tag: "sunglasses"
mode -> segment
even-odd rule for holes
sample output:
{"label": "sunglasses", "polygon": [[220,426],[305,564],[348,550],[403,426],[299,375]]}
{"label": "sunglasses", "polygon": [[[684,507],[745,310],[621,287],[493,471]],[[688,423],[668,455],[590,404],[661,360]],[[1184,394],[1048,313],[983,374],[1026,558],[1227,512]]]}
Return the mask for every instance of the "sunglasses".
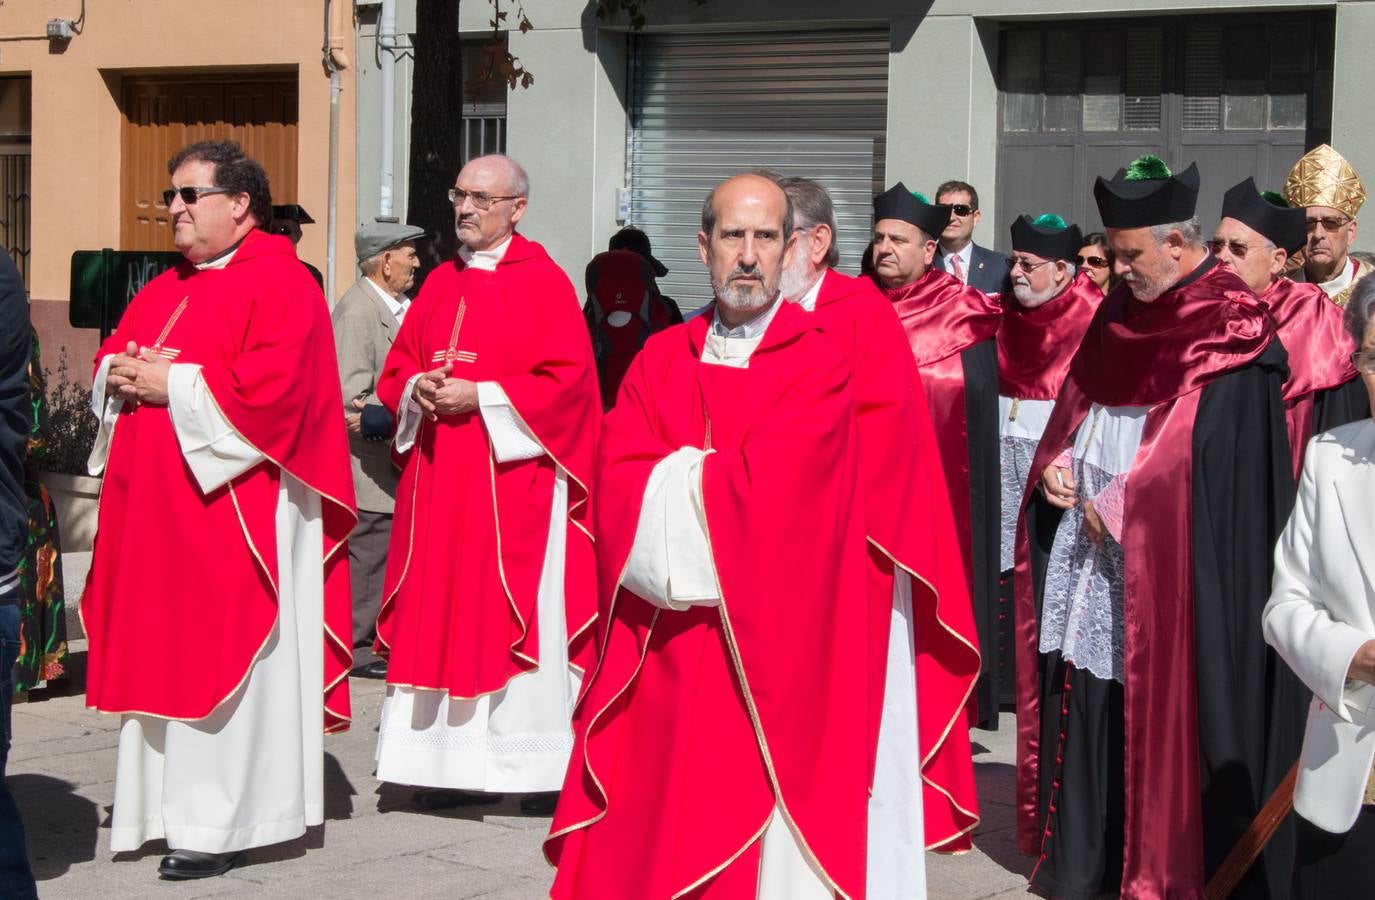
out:
{"label": "sunglasses", "polygon": [[163,191],[162,196],[164,206],[170,206],[174,198],[179,196],[185,205],[194,205],[201,196],[216,194],[235,194],[240,192],[229,188],[209,187],[195,187],[187,186],[185,187],[168,189]]}
{"label": "sunglasses", "polygon": [[1352,220],[1348,217],[1338,217],[1329,216],[1325,217],[1306,218],[1306,227],[1308,232],[1314,232],[1319,224],[1326,232],[1332,232],[1336,231],[1347,224]]}
{"label": "sunglasses", "polygon": [[1086,256],[1080,255],[1076,257],[1076,264],[1082,267],[1085,266],[1096,268],[1102,268],[1107,266],[1108,262],[1104,257],[1094,255]]}
{"label": "sunglasses", "polygon": [[953,214],[960,217],[966,217],[977,211],[977,208],[966,204],[951,204],[950,208]]}

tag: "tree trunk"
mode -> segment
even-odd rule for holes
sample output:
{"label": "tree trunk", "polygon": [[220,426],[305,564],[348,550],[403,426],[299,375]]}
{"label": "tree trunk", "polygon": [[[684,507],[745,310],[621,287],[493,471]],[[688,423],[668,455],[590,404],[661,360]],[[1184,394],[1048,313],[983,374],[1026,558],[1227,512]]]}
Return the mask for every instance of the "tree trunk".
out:
{"label": "tree trunk", "polygon": [[424,228],[430,238],[417,248],[422,262],[412,294],[416,294],[428,273],[457,252],[452,207],[446,195],[457,175],[463,159],[462,133],[463,73],[458,27],[459,0],[417,0],[410,131],[410,150],[407,199],[407,223]]}

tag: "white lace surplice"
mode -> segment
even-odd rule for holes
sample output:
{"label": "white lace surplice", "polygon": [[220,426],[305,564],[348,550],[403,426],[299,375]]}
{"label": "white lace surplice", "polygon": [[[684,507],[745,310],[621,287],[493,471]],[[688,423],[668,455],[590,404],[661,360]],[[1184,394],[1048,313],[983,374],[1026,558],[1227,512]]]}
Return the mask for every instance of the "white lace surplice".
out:
{"label": "white lace surplice", "polygon": [[[1120,539],[1120,519],[1104,510],[1110,533],[1099,546],[1084,534],[1082,509],[1078,506],[1066,511],[1057,530],[1048,563],[1043,602],[1039,650],[1043,653],[1058,651],[1067,662],[1104,680],[1123,681],[1123,624],[1124,552]],[[1080,427],[1072,453],[1072,469],[1081,502],[1111,495],[1124,496],[1129,472],[1142,439],[1148,407],[1102,407],[1095,404]]]}
{"label": "white lace surplice", "polygon": [[1016,525],[1021,501],[1029,480],[1036,450],[1054,407],[1054,400],[1019,400],[999,395],[1001,488],[1001,539],[1000,572],[1006,572],[1014,567]]}

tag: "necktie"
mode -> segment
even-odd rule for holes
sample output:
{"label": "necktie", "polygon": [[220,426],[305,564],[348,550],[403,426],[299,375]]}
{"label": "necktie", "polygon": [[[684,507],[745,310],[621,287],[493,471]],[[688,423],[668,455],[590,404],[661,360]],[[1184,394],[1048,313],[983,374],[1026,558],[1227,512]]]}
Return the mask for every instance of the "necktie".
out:
{"label": "necktie", "polygon": [[963,284],[966,280],[959,254],[952,254],[947,258],[951,268],[951,273]]}

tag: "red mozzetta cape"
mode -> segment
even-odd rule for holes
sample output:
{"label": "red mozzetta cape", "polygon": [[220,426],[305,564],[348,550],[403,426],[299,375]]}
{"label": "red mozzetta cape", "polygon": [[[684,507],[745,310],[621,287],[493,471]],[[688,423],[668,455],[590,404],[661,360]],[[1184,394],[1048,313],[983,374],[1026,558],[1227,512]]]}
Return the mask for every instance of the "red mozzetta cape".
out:
{"label": "red mozzetta cape", "polygon": [[1102,292],[1086,273],[1080,271],[1061,295],[1035,308],[1027,309],[1009,294],[1005,300],[1002,319],[997,335],[999,393],[1004,396],[1024,400],[1054,400],[1069,369],[1070,363],[1084,333],[1103,298]]}
{"label": "red mozzetta cape", "polygon": [[[710,897],[755,897],[760,837],[776,805],[792,822],[803,849],[840,897],[864,897],[867,801],[873,744],[867,737],[870,637],[863,490],[848,363],[799,306],[783,304],[746,369],[700,363],[710,315],[653,336],[633,363],[607,421],[598,470],[599,571],[611,610],[599,665],[574,714],[575,747],[545,853],[559,868],[551,896],[558,898],[669,898],[703,887]],[[620,587],[650,472],[663,457],[684,446],[711,447],[701,473],[705,518],[723,602],[682,612],[660,610]]]}
{"label": "red mozzetta cape", "polygon": [[378,649],[389,656],[388,682],[470,698],[501,690],[511,678],[538,667],[537,595],[549,533],[556,466],[568,476],[564,594],[570,663],[584,669],[590,664],[596,597],[589,489],[601,410],[591,347],[573,286],[542,247],[516,234],[494,273],[464,268],[457,259],[433,271],[407,313],[378,380],[378,399],[395,412],[408,381],[416,374],[441,367],[452,349],[454,378],[497,383],[546,454],[534,459],[498,464],[478,411],[422,423],[413,448],[403,458],[378,628]]}
{"label": "red mozzetta cape", "polygon": [[864,484],[866,529],[870,546],[870,609],[873,613],[872,736],[877,743],[891,614],[894,565],[912,574],[917,681],[919,688],[919,745],[922,757],[924,830],[927,848],[948,851],[969,850],[971,833],[978,820],[968,729],[955,726],[978,678],[980,662],[973,615],[958,538],[942,481],[929,476],[941,467],[936,435],[910,348],[891,304],[868,278],[852,278],[829,269],[821,285],[813,315],[823,331],[835,338],[850,362],[859,433],[861,472]]}
{"label": "red mozzetta cape", "polygon": [[1358,348],[1344,327],[1342,309],[1331,302],[1318,285],[1278,278],[1261,296],[1275,320],[1277,332],[1288,354],[1289,376],[1283,385],[1287,427],[1296,481],[1302,469],[1302,462],[1308,439],[1313,436],[1315,393],[1345,384],[1359,375],[1350,363],[1350,354]]}
{"label": "red mozzetta cape", "polygon": [[[83,624],[90,639],[87,703],[100,711],[192,720],[206,717],[243,683],[277,620],[277,556],[276,512],[282,470],[321,497],[324,533],[325,730],[345,730],[350,718],[346,675],[351,659],[351,605],[345,541],[356,520],[346,432],[339,411],[341,399],[329,311],[319,288],[297,259],[289,240],[251,231],[225,268],[200,271],[186,261],[159,276],[139,292],[97,355],[96,364],[133,341],[142,347],[160,346],[175,364],[197,364],[216,406],[240,436],[268,459],[205,496],[186,467],[166,406],[124,406],[114,430],[103,482],[95,552],[82,603]],[[152,517],[141,527],[130,527],[131,516]]]}
{"label": "red mozzetta cape", "polygon": [[[1157,898],[1195,896],[1203,878],[1202,835],[1194,630],[1194,580],[1191,535],[1193,430],[1202,387],[1258,358],[1274,338],[1273,324],[1264,306],[1229,267],[1218,265],[1182,288],[1172,289],[1150,304],[1137,301],[1123,282],[1105,299],[1084,336],[1038,448],[1032,471],[1042,472],[1070,443],[1093,404],[1151,406],[1131,473],[1124,514],[1125,743],[1125,830],[1122,895]],[[1036,678],[1017,682],[1018,716],[1017,803],[1020,849],[1025,853],[1038,853],[1043,833],[1039,816],[1041,699]],[[1025,512],[1035,479],[1023,499],[1017,535],[1015,588],[1016,658],[1018,672],[1038,672],[1039,631]]]}

